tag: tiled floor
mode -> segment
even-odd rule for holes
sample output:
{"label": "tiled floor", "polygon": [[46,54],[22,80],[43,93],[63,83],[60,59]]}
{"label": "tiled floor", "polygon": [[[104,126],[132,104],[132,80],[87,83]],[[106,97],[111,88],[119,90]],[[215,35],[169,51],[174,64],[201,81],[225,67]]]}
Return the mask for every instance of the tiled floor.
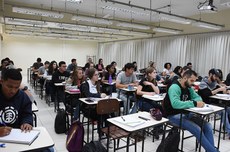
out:
{"label": "tiled floor", "polygon": [[[37,103],[39,110],[37,113],[38,119],[38,126],[43,126],[47,129],[54,141],[55,145],[55,151],[58,152],[67,152],[66,148],[65,147],[66,135],[64,134],[56,134],[54,130],[54,121],[56,113],[54,112],[54,108],[52,104],[50,107],[45,103],[45,101],[40,99],[39,96],[34,93],[33,90],[30,85],[28,85]],[[158,146],[161,140],[155,140],[155,142],[152,142],[152,136],[147,136],[145,140],[145,152],[154,152]],[[187,152],[191,152],[195,151],[195,138],[191,138],[184,141],[184,151]],[[230,150],[230,145],[229,147],[230,140],[228,139],[225,140],[221,139],[220,150],[222,152],[229,152]],[[215,143],[217,143],[217,141],[218,133],[214,134],[215,139]],[[141,151],[141,142],[139,142],[138,145],[138,151]],[[130,149],[131,152],[134,151],[133,145]],[[125,149],[122,149],[118,151],[125,151]],[[119,145],[125,144],[124,142],[120,142],[122,143]],[[24,84],[27,84],[26,80],[25,82],[24,80]],[[202,152],[204,152],[204,149],[202,149]],[[105,143],[105,141],[101,141],[104,143]],[[97,137],[94,138],[97,139]],[[113,149],[109,150],[112,151],[112,150]]]}

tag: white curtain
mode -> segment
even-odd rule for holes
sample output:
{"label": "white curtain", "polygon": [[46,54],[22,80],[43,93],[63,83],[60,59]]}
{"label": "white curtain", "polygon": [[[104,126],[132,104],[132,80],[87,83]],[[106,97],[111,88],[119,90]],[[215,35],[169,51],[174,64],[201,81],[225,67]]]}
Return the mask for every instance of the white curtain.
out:
{"label": "white curtain", "polygon": [[105,64],[109,64],[113,61],[116,61],[118,63],[118,67],[122,68],[126,63],[136,61],[139,69],[142,68],[147,67],[149,61],[153,61],[157,63],[157,69],[162,72],[164,63],[168,62],[172,63],[174,69],[177,65],[184,66],[188,62],[192,62],[193,68],[199,75],[203,76],[208,75],[208,71],[212,68],[222,69],[224,75],[224,79],[230,71],[230,65],[229,61],[230,53],[230,32],[218,32],[220,33],[197,34],[193,35],[181,36],[176,36],[157,38],[128,41],[113,42],[107,43],[99,43],[98,54],[99,58],[103,58]]}

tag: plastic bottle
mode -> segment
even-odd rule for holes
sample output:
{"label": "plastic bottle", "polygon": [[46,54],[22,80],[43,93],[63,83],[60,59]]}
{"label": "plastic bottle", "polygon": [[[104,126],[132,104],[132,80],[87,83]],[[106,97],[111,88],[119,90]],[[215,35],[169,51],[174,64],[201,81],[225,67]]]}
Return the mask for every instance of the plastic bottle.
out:
{"label": "plastic bottle", "polygon": [[109,75],[108,83],[111,84],[112,84],[112,77],[113,76]]}

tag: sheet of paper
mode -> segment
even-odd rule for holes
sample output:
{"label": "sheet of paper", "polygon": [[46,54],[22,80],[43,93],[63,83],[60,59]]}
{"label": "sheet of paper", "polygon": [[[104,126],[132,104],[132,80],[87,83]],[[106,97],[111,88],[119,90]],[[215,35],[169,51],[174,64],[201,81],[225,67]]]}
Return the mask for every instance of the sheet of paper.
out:
{"label": "sheet of paper", "polygon": [[122,124],[126,125],[130,127],[135,127],[143,124],[144,122],[145,124],[145,120],[137,119],[128,119],[124,117],[118,117],[118,118],[113,121],[115,121]]}
{"label": "sheet of paper", "polygon": [[4,142],[5,143],[9,142],[13,143],[28,144],[30,145],[38,136],[40,133],[40,131],[38,130],[32,130],[29,132],[22,132],[21,129],[15,129],[13,128],[10,133],[9,135],[2,137],[0,137],[0,142]]}
{"label": "sheet of paper", "polygon": [[208,105],[205,105],[205,106],[201,108],[199,107],[190,108],[190,110],[198,112],[207,112],[214,111],[214,109]]}

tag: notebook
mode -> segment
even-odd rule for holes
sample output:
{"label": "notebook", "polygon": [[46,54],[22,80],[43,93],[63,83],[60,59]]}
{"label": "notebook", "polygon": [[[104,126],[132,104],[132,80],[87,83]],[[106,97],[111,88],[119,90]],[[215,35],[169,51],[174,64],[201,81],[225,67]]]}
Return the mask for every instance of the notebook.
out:
{"label": "notebook", "polygon": [[190,110],[197,112],[210,112],[215,110],[210,106],[206,104],[204,107],[200,108],[198,107],[190,108]]}
{"label": "notebook", "polygon": [[145,121],[140,119],[128,119],[124,117],[122,118],[123,117],[119,117],[116,119],[113,120],[124,125],[131,127],[135,127],[141,125],[145,123]]}
{"label": "notebook", "polygon": [[37,138],[40,133],[40,131],[38,130],[32,130],[29,132],[22,132],[21,129],[12,129],[9,135],[2,137],[0,137],[0,142],[6,142],[23,144],[28,144],[28,145],[32,144],[33,141]]}

